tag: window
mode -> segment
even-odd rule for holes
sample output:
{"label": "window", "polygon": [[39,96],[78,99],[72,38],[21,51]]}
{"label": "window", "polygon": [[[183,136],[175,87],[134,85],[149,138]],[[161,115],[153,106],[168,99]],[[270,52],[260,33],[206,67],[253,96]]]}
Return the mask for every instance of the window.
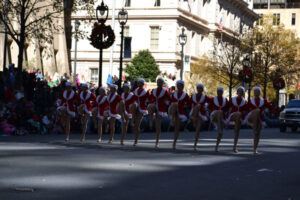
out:
{"label": "window", "polygon": [[125,7],[130,7],[131,5],[131,0],[125,0]]}
{"label": "window", "polygon": [[125,26],[124,29],[124,37],[128,37],[129,35],[129,30],[130,30],[129,26]]}
{"label": "window", "polygon": [[292,13],[292,16],[291,25],[296,25],[296,13]]}
{"label": "window", "polygon": [[151,33],[150,48],[153,49],[158,49],[159,43],[159,29],[161,29],[157,26],[158,27],[151,27]]}
{"label": "window", "polygon": [[154,6],[156,7],[160,7],[161,5],[161,1],[159,0],[155,0],[155,2]]}
{"label": "window", "polygon": [[279,13],[275,13],[274,15],[273,13],[273,24],[274,26],[278,26],[280,23],[280,14]]}
{"label": "window", "polygon": [[91,82],[94,84],[98,84],[98,69],[90,69],[91,71]]}
{"label": "window", "polygon": [[260,26],[263,25],[263,14],[259,14],[259,18],[257,24],[258,25]]}

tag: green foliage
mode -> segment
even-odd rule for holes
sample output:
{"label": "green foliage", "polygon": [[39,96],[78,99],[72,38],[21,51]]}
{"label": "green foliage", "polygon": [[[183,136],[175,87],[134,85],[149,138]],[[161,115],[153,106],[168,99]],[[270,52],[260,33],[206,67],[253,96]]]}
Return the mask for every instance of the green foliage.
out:
{"label": "green foliage", "polygon": [[136,80],[139,78],[143,78],[147,81],[155,82],[156,78],[161,72],[154,58],[149,51],[150,50],[141,50],[132,60],[131,64],[127,65],[125,71],[128,75],[128,79],[132,80]]}

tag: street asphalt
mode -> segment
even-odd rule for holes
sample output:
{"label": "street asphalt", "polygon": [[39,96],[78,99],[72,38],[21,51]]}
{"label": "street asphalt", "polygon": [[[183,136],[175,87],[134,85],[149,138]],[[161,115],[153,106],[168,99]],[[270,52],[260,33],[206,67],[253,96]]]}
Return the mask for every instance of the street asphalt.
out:
{"label": "street asphalt", "polygon": [[140,142],[137,147],[133,147],[133,134],[128,134],[125,146],[119,146],[120,134],[115,134],[115,141],[112,145],[107,144],[108,135],[104,135],[102,143],[96,144],[96,134],[87,134],[87,141],[83,144],[79,142],[80,134],[72,134],[69,143],[64,143],[64,135],[35,135],[0,137],[0,200],[45,200],[52,199],[75,200],[79,199],[86,200],[170,200],[268,200],[300,200],[300,133],[280,133],[278,129],[263,129],[259,149],[260,155],[253,155],[253,137],[251,129],[245,129],[240,132],[239,153],[233,153],[233,130],[226,130],[218,153],[214,152],[216,137],[216,131],[202,132],[199,140],[198,151],[193,151],[193,144],[194,132],[181,132],[177,150],[171,150],[173,133],[162,133],[161,138],[160,149],[154,149],[155,133],[144,133],[140,135]]}

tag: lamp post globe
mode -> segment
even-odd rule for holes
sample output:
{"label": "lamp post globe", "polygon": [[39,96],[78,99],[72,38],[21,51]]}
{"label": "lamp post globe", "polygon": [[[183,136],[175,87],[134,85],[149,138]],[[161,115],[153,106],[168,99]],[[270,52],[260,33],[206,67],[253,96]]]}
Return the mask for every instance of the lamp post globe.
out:
{"label": "lamp post globe", "polygon": [[96,11],[96,16],[98,23],[105,23],[108,17],[109,11],[108,6],[104,4],[103,0],[99,6],[97,6]]}
{"label": "lamp post globe", "polygon": [[127,22],[128,18],[128,12],[122,8],[123,9],[119,11],[118,16],[118,20],[121,27],[121,38],[120,55],[120,62],[119,75],[119,79],[118,84],[119,92],[121,93],[122,78],[123,64],[122,66],[123,60],[123,52],[124,36],[124,27]]}
{"label": "lamp post globe", "polygon": [[118,16],[118,20],[120,25],[123,26],[127,23],[128,17],[128,12],[122,8],[123,9],[119,11]]}
{"label": "lamp post globe", "polygon": [[243,66],[246,67],[250,67],[251,65],[249,56],[248,56],[244,57],[244,58],[242,62]]}
{"label": "lamp post globe", "polygon": [[179,43],[181,46],[181,66],[180,75],[180,79],[183,80],[183,75],[184,63],[183,59],[184,55],[184,45],[186,44],[187,40],[187,35],[185,34],[185,30],[186,29],[182,28],[182,31],[180,35],[179,36]]}
{"label": "lamp post globe", "polygon": [[185,45],[187,41],[187,35],[185,33],[185,29],[183,28],[182,27],[182,31],[180,35],[179,36],[179,41],[180,45]]}

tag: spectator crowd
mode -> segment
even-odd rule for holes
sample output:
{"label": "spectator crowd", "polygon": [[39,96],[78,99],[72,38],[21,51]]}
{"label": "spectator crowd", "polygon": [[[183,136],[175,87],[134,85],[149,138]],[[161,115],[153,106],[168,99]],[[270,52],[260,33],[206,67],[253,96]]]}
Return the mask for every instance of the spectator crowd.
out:
{"label": "spectator crowd", "polygon": [[[0,73],[0,133],[6,135],[21,135],[29,133],[38,134],[57,134],[64,133],[64,129],[60,117],[57,113],[56,106],[56,101],[65,88],[65,83],[69,78],[66,74],[59,78],[57,74],[54,76],[55,80],[51,80],[46,74],[44,78],[39,70],[24,70],[22,74],[20,87],[17,87],[17,74],[13,64],[11,64],[8,69]],[[172,81],[175,81],[175,76],[165,74],[164,72],[163,77],[169,80],[169,90],[171,95],[174,91],[175,87]],[[76,117],[72,119],[71,126],[72,131],[78,131],[81,129],[80,124],[80,119]],[[163,131],[170,129],[169,125],[169,119],[163,119],[162,126]],[[92,84],[90,84],[90,90],[96,94],[96,87]],[[142,123],[142,129],[148,125],[146,117]],[[117,122],[116,130],[120,132],[121,122]],[[137,86],[136,82],[131,82],[132,90],[138,87]],[[80,89],[80,84],[77,80],[74,90]],[[93,129],[93,123],[89,122],[88,130]],[[187,123],[184,128],[192,129],[192,125]],[[203,127],[205,128],[209,128],[209,124]],[[271,121],[274,125],[277,121]]]}

